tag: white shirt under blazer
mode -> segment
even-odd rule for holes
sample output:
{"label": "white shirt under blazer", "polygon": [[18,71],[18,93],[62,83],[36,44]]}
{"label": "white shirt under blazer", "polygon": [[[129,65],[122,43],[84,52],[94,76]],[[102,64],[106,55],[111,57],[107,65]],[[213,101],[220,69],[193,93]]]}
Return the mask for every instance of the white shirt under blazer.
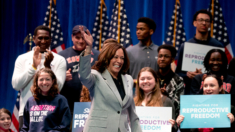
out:
{"label": "white shirt under blazer", "polygon": [[121,76],[125,92],[125,96],[123,100],[122,100],[117,88],[113,80],[111,75],[107,69],[102,73],[95,70],[91,69],[90,61],[91,59],[91,55],[84,56],[80,55],[80,67],[79,74],[82,84],[86,86],[89,90],[91,99],[91,106],[89,115],[86,121],[85,126],[83,132],[118,132],[118,128],[122,132],[129,132],[128,118],[129,118],[131,131],[134,132],[142,132],[139,122],[139,119],[135,111],[135,107],[132,90],[133,86],[133,80],[131,76],[126,74]]}

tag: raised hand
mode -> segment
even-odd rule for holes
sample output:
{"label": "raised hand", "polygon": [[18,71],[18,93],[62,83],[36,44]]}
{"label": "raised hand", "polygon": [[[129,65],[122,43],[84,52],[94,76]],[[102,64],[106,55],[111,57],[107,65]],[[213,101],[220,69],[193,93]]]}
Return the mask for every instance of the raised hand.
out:
{"label": "raised hand", "polygon": [[45,50],[48,52],[44,52],[45,60],[44,65],[46,68],[50,68],[51,70],[51,66],[50,65],[54,57],[52,53],[52,52],[47,49]]}
{"label": "raised hand", "polygon": [[33,65],[31,65],[35,68],[38,68],[36,67],[40,64],[41,60],[41,57],[40,48],[41,47],[37,46],[34,48],[33,61]]}
{"label": "raised hand", "polygon": [[79,29],[81,32],[83,38],[86,42],[88,47],[89,46],[92,47],[92,44],[94,40],[93,39],[93,38],[88,29],[85,31],[87,32],[86,34],[83,28],[83,26],[80,26]]}
{"label": "raised hand", "polygon": [[72,80],[71,68],[69,68],[66,72],[66,81],[68,81]]}

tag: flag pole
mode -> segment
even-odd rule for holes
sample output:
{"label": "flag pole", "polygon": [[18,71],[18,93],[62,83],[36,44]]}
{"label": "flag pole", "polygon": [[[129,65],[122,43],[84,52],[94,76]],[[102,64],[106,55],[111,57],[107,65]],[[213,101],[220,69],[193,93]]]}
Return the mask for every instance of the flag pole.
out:
{"label": "flag pole", "polygon": [[121,0],[119,0],[118,13],[118,43],[120,43],[120,12]]}
{"label": "flag pole", "polygon": [[49,21],[49,28],[51,28],[51,16],[52,4],[52,0],[50,0],[50,8]]}
{"label": "flag pole", "polygon": [[214,0],[211,0],[212,4],[211,2],[211,10],[212,18],[211,31],[211,37],[213,37],[213,25],[214,11]]}
{"label": "flag pole", "polygon": [[103,6],[104,0],[100,0],[101,4],[100,15],[100,32],[99,45],[99,49],[101,49],[101,45],[102,35],[102,20]]}
{"label": "flag pole", "polygon": [[176,33],[176,28],[177,14],[177,4],[179,1],[180,0],[176,0],[175,5],[175,14],[174,27],[173,32],[174,30],[173,40],[174,38],[173,45],[175,47]]}
{"label": "flag pole", "polygon": [[29,51],[31,51],[32,47],[32,41],[33,41],[31,33],[29,33],[29,44],[30,46]]}

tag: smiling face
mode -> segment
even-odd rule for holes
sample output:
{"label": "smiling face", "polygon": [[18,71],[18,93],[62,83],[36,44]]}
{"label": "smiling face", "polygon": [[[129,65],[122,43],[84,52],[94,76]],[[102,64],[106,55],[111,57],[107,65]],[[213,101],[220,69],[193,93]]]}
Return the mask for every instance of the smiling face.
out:
{"label": "smiling face", "polygon": [[108,65],[107,69],[113,76],[117,77],[120,70],[121,70],[124,63],[124,56],[125,58],[123,50],[121,48],[117,50],[114,56],[110,61],[109,65]]}
{"label": "smiling face", "polygon": [[215,79],[217,78],[212,77],[209,77],[205,78],[205,79],[203,83],[203,94],[206,95],[218,94],[222,91],[222,87],[223,86],[219,87],[219,84],[217,80]]}
{"label": "smiling face", "polygon": [[40,52],[46,52],[46,49],[49,49],[51,42],[51,38],[49,32],[45,30],[38,30],[36,36],[33,37],[33,42],[34,40],[35,45],[40,47]]}
{"label": "smiling face", "polygon": [[42,91],[42,95],[47,96],[49,91],[52,86],[54,82],[54,80],[52,80],[52,78],[50,74],[45,72],[41,72],[38,78],[38,86],[41,90]]}
{"label": "smiling face", "polygon": [[209,64],[211,71],[216,72],[220,71],[222,67],[223,63],[221,54],[218,52],[213,52],[210,57],[209,62]]}
{"label": "smiling face", "polygon": [[2,129],[7,129],[7,131],[10,127],[11,123],[11,118],[8,114],[4,113],[1,113],[0,118],[0,127],[4,128]]}
{"label": "smiling face", "polygon": [[78,50],[76,51],[81,51],[85,49],[86,47],[86,43],[82,36],[83,35],[79,32],[76,34],[72,35],[72,39],[74,46],[73,44],[73,49]]}
{"label": "smiling face", "polygon": [[139,88],[143,90],[145,92],[143,93],[148,93],[152,91],[154,88],[156,84],[155,79],[151,72],[147,71],[143,71],[145,72],[141,72],[138,80],[139,86]]}

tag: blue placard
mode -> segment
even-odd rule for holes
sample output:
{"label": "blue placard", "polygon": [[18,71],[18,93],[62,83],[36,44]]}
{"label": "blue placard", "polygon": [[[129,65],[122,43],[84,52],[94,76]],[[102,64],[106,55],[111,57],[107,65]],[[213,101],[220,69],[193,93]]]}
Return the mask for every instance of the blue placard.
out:
{"label": "blue placard", "polygon": [[219,95],[181,95],[180,98],[180,114],[184,116],[184,119],[180,126],[182,128],[219,128],[230,127],[230,121],[228,117],[227,116],[228,113],[231,113],[231,98],[230,94],[221,94]]}
{"label": "blue placard", "polygon": [[91,103],[92,102],[75,102],[74,105],[73,120],[72,128],[72,132],[82,132],[85,124],[85,122],[89,114]]}

